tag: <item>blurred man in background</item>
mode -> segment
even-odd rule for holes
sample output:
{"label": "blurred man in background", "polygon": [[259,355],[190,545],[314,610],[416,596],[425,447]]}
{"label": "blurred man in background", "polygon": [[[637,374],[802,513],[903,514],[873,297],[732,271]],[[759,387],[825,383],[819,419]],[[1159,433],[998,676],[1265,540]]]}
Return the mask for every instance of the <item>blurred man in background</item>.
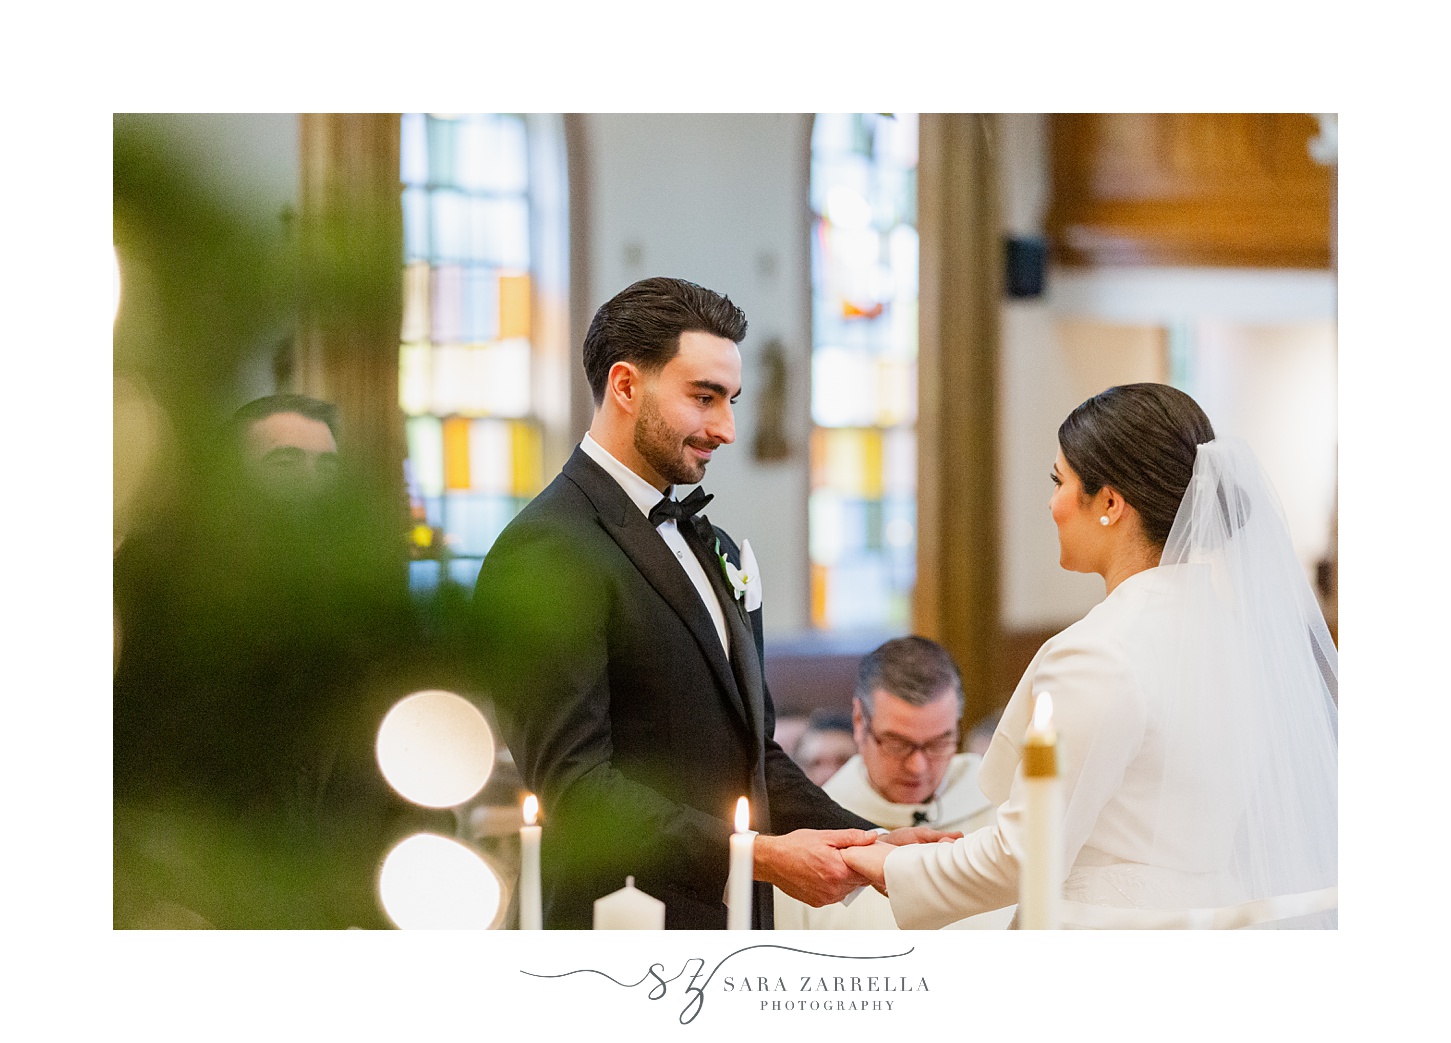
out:
{"label": "blurred man in background", "polygon": [[274,395],[246,404],[226,424],[205,465],[189,472],[179,508],[124,542],[113,564],[120,648],[113,687],[116,927],[204,926],[258,928],[384,927],[374,890],[378,863],[409,809],[382,781],[372,753],[377,726],[390,704],[410,690],[398,674],[416,650],[407,594],[396,566],[402,546],[383,546],[356,525],[355,495],[340,475],[335,413],[331,404],[297,395]]}
{"label": "blurred man in background", "polygon": [[[887,828],[921,825],[965,834],[992,822],[993,809],[977,784],[980,755],[958,752],[959,726],[964,702],[959,671],[944,647],[924,637],[910,636],[886,642],[862,659],[853,703],[852,726],[859,751],[823,784],[824,791],[844,807]],[[896,929],[888,900],[874,890],[864,889],[847,902],[812,909],[777,890],[775,894],[776,929]],[[1005,927],[1011,917],[1011,909],[976,917],[964,927]]]}
{"label": "blurred man in background", "polygon": [[295,394],[278,394],[251,401],[238,410],[232,421],[237,433],[237,443],[251,479],[258,491],[266,495],[315,497],[332,489],[338,476],[337,409],[330,403]]}

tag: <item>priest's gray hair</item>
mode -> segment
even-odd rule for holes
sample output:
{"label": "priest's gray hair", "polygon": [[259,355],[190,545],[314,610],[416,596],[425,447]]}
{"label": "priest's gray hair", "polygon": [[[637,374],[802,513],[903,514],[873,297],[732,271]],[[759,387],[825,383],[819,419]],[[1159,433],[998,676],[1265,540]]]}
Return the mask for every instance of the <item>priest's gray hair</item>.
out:
{"label": "priest's gray hair", "polygon": [[965,705],[959,670],[944,646],[924,637],[913,635],[887,641],[863,658],[859,668],[855,694],[867,716],[872,715],[874,692],[884,691],[916,707],[928,705],[950,692],[956,697],[959,717]]}

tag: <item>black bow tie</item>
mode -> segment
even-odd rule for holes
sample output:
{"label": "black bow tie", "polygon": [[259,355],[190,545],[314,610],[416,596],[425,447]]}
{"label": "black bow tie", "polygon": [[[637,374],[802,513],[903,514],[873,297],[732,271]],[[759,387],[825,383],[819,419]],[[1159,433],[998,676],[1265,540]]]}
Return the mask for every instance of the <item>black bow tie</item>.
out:
{"label": "black bow tie", "polygon": [[925,824],[928,820],[929,817],[927,812],[918,810],[914,812],[912,822],[913,826],[919,826]]}
{"label": "black bow tie", "polygon": [[674,519],[678,524],[688,520],[704,508],[707,503],[713,499],[713,494],[706,494],[698,485],[695,490],[682,501],[676,501],[667,495],[650,510],[648,519],[651,526],[657,527],[667,520]]}

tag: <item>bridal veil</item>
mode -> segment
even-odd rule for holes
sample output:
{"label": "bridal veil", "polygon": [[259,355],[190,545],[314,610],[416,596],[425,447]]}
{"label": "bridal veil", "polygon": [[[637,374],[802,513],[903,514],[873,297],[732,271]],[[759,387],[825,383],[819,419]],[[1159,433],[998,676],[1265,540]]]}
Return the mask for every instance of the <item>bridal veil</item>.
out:
{"label": "bridal veil", "polygon": [[[1200,904],[1222,906],[1331,887],[1337,883],[1337,652],[1291,542],[1279,502],[1252,451],[1239,439],[1221,437],[1198,447],[1192,479],[1177,514],[1161,559],[1161,568],[1184,577],[1177,616],[1149,669],[1167,681],[1158,719],[1164,758],[1161,793],[1151,827],[1152,865],[1192,864],[1203,871]],[[1334,912],[1280,922],[1279,926],[1336,926]]]}

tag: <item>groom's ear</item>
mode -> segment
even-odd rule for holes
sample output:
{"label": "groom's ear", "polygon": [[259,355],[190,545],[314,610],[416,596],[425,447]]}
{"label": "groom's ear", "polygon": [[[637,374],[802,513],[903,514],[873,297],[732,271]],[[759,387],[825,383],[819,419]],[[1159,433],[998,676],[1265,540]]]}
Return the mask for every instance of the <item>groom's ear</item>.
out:
{"label": "groom's ear", "polygon": [[624,412],[633,416],[638,410],[643,391],[643,381],[641,371],[632,363],[625,361],[618,361],[612,365],[607,375],[606,394],[614,399],[617,406]]}

